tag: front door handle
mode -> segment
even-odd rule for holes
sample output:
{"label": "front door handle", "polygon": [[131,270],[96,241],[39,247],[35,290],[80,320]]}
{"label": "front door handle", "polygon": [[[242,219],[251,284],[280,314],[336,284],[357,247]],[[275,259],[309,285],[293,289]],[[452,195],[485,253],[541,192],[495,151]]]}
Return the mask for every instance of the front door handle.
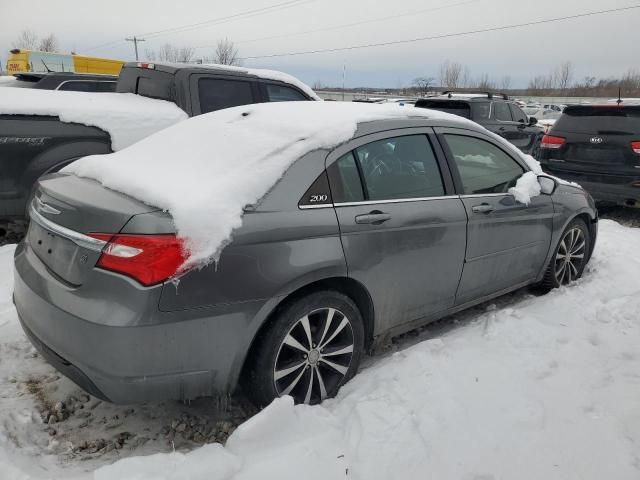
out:
{"label": "front door handle", "polygon": [[483,203],[479,205],[472,206],[472,212],[477,213],[484,213],[486,214],[491,212],[495,209],[494,208],[493,206],[487,203]]}
{"label": "front door handle", "polygon": [[367,214],[357,215],[355,219],[356,224],[372,224],[377,225],[382,223],[391,219],[391,215],[387,213],[384,213],[380,211],[373,211]]}

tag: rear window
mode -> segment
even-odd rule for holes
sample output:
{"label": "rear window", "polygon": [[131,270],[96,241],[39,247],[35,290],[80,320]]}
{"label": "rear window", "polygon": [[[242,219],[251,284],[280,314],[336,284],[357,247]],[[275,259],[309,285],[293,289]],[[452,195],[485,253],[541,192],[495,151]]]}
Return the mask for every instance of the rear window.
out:
{"label": "rear window", "polygon": [[577,107],[567,107],[554,126],[554,131],[562,131],[574,133],[603,134],[640,134],[640,107],[594,106],[581,106]]}
{"label": "rear window", "polygon": [[448,113],[454,114],[469,119],[471,118],[471,110],[469,104],[465,102],[436,100],[419,100],[415,105],[416,107],[423,108],[433,109]]}

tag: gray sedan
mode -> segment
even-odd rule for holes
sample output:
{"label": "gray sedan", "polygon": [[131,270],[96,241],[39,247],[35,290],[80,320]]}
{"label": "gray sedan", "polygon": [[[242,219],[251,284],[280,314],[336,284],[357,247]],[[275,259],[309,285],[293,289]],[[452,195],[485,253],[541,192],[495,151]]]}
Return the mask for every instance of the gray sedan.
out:
{"label": "gray sedan", "polygon": [[245,208],[243,222],[217,263],[182,274],[178,285],[171,278],[183,258],[170,215],[77,175],[55,174],[40,181],[31,209],[31,224],[26,238],[16,250],[14,299],[24,330],[36,347],[54,366],[94,396],[118,403],[228,395],[240,385],[257,405],[265,405],[277,396],[292,395],[297,402],[316,403],[334,395],[356,372],[364,353],[395,335],[530,284],[549,290],[580,278],[595,245],[598,219],[591,197],[580,188],[544,176],[538,177],[542,192],[523,205],[508,191],[529,168],[523,156],[480,127],[454,118],[390,119],[361,123],[350,140],[330,150],[316,150],[300,157],[261,201]]}

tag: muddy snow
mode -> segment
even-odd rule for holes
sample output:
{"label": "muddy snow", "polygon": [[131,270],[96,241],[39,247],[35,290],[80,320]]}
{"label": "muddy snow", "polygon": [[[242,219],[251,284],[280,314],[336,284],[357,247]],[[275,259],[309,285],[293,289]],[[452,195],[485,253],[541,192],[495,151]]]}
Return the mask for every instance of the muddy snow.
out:
{"label": "muddy snow", "polygon": [[295,406],[285,397],[256,415],[241,399],[222,406],[203,399],[189,406],[173,402],[117,407],[88,396],[42,361],[23,335],[10,299],[12,246],[0,247],[0,479],[94,478],[99,479],[321,479],[519,479],[640,479],[640,264],[640,231],[603,219],[596,252],[582,280],[540,297],[525,289],[397,339],[388,352],[368,359],[362,371],[333,399],[320,406]]}

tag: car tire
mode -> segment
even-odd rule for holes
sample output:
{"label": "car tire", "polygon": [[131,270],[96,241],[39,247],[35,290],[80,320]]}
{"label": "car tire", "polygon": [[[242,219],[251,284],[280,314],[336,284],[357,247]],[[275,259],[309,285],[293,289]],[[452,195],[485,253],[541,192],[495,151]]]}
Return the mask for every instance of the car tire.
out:
{"label": "car tire", "polygon": [[243,389],[248,398],[259,407],[266,406],[275,398],[286,395],[291,395],[296,403],[316,404],[327,398],[335,396],[341,386],[355,375],[364,352],[364,333],[362,317],[356,305],[348,296],[333,290],[315,292],[290,303],[277,312],[271,323],[259,336],[247,362],[248,367],[243,376]]}
{"label": "car tire", "polygon": [[550,260],[542,280],[538,286],[546,291],[571,283],[581,277],[588,261],[591,250],[591,239],[589,230],[585,222],[581,218],[576,218],[571,221],[562,234]]}

